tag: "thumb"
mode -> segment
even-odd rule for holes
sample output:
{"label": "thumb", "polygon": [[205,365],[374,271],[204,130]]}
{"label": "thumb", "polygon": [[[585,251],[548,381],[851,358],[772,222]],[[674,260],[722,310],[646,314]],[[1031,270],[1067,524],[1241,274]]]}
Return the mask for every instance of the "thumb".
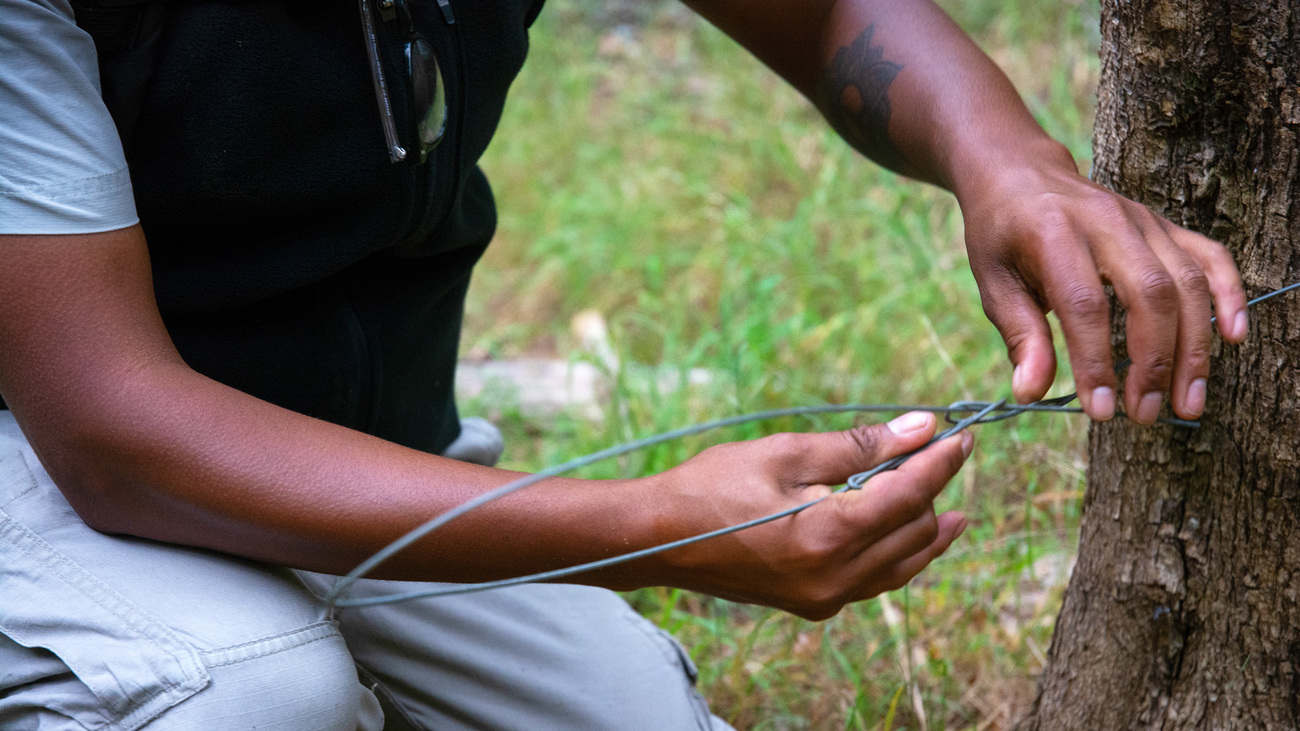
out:
{"label": "thumb", "polygon": [[871,468],[893,457],[913,451],[925,445],[935,432],[937,420],[933,414],[917,411],[902,415],[885,424],[864,425],[845,431],[801,435],[797,465],[788,477],[804,485],[836,485],[844,483],[850,476]]}

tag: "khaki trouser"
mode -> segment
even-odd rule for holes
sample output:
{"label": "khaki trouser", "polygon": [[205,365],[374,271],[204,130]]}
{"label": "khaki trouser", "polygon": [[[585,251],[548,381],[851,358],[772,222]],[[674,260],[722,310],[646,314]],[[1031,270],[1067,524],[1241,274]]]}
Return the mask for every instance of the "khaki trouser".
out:
{"label": "khaki trouser", "polygon": [[[76,516],[45,473],[8,412],[0,411],[0,728],[147,730],[380,729],[385,724],[376,692],[412,726],[425,729],[612,729],[622,730],[725,729],[694,690],[694,667],[678,643],[635,613],[613,593],[585,586],[539,585],[339,612],[337,622],[327,620],[320,598],[334,577],[285,570],[217,553],[95,533]],[[349,595],[390,593],[412,585],[367,580],[355,586]]]}

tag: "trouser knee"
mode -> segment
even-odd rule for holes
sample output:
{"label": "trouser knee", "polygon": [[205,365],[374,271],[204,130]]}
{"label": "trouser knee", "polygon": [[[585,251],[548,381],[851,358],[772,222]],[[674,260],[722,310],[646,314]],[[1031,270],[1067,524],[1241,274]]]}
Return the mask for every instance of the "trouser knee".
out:
{"label": "trouser knee", "polygon": [[220,728],[232,731],[276,729],[300,731],[378,731],[383,727],[382,714],[374,694],[359,681],[355,664],[341,636],[335,630],[312,637],[295,637],[293,633],[251,645],[204,653],[204,662],[212,679],[208,686],[147,725],[147,731],[175,731]]}

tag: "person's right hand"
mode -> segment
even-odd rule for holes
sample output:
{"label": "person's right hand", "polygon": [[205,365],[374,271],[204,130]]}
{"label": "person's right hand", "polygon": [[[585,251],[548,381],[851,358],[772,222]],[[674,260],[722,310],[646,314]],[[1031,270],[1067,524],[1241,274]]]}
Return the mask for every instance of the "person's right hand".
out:
{"label": "person's right hand", "polygon": [[[965,432],[929,447],[893,471],[885,472],[867,482],[862,489],[840,492],[794,516],[661,554],[651,571],[660,582],[733,600],[773,606],[810,619],[825,619],[846,605],[904,585],[950,545],[966,526],[966,518],[956,511],[935,516],[933,500],[964,462],[974,442],[971,433]],[[825,496],[850,476],[924,445],[935,434],[935,416],[915,411],[891,422],[838,432],[807,434],[780,434],[761,439],[713,447],[673,469],[652,478],[656,497],[662,500],[664,542],[739,523]]]}

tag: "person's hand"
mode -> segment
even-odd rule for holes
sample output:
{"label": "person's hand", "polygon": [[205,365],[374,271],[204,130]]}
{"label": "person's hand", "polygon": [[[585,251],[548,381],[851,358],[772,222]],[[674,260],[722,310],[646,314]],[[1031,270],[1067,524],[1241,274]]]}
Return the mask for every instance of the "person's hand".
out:
{"label": "person's hand", "polygon": [[961,197],[968,252],[986,313],[1004,338],[1013,367],[1013,394],[1022,404],[1043,398],[1054,379],[1056,363],[1046,312],[1055,311],[1063,329],[1081,405],[1094,420],[1107,420],[1115,414],[1117,379],[1113,370],[1108,299],[1102,285],[1109,284],[1126,310],[1127,350],[1133,362],[1124,384],[1124,408],[1131,419],[1146,425],[1155,421],[1166,393],[1172,392],[1173,411],[1182,418],[1196,419],[1204,410],[1212,340],[1211,316],[1217,312],[1219,333],[1229,342],[1241,342],[1247,334],[1246,296],[1230,255],[1222,245],[1159,217],[1144,206],[1113,193],[1079,175],[1064,148],[1062,158],[1022,167],[1010,166],[991,178],[993,182]]}
{"label": "person's hand", "polygon": [[[767,604],[813,620],[832,616],[848,603],[901,587],[944,551],[965,528],[967,519],[957,512],[935,515],[933,500],[968,457],[974,440],[966,431],[924,450],[893,471],[885,472],[868,481],[862,489],[838,493],[794,516],[662,554],[657,571],[662,582],[738,601]],[[924,445],[935,433],[936,417],[916,411],[883,424],[821,434],[786,434],[710,448],[680,466],[654,477],[667,519],[666,541],[749,520],[824,496],[852,475]]]}

